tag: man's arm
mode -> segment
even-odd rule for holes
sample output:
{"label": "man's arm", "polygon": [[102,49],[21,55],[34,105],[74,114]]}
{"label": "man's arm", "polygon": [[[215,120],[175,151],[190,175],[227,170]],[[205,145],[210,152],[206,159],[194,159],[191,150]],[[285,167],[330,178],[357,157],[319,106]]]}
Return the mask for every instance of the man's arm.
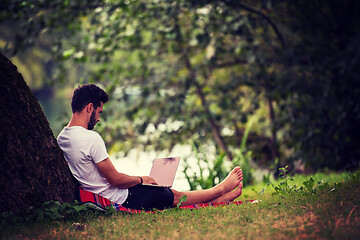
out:
{"label": "man's arm", "polygon": [[[121,173],[118,172],[113,165],[110,159],[108,158],[96,164],[98,168],[104,177],[108,180],[110,184],[119,188],[129,188],[136,185],[141,183],[141,181],[139,177],[135,176],[131,176]],[[141,178],[143,179],[143,183],[148,184],[153,184],[157,185],[157,184],[153,178],[146,176],[142,176]]]}

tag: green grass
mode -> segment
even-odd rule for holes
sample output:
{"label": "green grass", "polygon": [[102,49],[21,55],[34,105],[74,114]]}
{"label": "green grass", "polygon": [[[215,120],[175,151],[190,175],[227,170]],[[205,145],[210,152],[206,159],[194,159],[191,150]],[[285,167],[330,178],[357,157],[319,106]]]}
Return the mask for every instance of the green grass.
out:
{"label": "green grass", "polygon": [[[222,207],[212,207],[196,210],[182,210],[174,209],[153,214],[140,214],[116,213],[109,216],[89,213],[85,216],[69,221],[59,220],[42,223],[25,223],[10,225],[6,225],[2,232],[2,238],[39,239],[209,239],[337,239],[353,239],[360,236],[360,213],[359,209],[360,199],[359,185],[360,181],[360,171],[355,174],[317,174],[309,176],[295,176],[293,181],[288,182],[289,188],[294,185],[298,187],[304,186],[303,182],[309,180],[311,176],[316,182],[325,180],[328,184],[323,183],[312,191],[300,190],[289,193],[274,194],[274,189],[271,185],[261,184],[245,187],[243,193],[239,200],[250,199],[262,200],[255,204],[246,204]],[[272,183],[277,187],[282,180]]]}

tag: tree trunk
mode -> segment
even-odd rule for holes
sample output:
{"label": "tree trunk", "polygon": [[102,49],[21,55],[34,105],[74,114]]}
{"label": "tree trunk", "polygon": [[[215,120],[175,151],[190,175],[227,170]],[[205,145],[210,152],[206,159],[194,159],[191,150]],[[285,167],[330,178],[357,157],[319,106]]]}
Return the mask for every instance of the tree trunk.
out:
{"label": "tree trunk", "polygon": [[77,186],[72,176],[50,128],[49,124],[37,100],[34,96],[15,66],[1,53],[0,54],[0,146],[0,212],[5,212],[9,211],[18,214],[30,206],[38,207],[46,201],[53,200],[71,202],[75,200],[75,196],[74,191]]}

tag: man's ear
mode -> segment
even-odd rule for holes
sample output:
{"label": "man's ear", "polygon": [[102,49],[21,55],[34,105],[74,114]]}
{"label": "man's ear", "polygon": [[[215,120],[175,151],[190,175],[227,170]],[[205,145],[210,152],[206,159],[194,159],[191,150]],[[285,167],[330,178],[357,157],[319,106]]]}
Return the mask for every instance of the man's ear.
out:
{"label": "man's ear", "polygon": [[86,111],[89,113],[91,113],[92,112],[94,108],[93,103],[89,103],[86,107]]}

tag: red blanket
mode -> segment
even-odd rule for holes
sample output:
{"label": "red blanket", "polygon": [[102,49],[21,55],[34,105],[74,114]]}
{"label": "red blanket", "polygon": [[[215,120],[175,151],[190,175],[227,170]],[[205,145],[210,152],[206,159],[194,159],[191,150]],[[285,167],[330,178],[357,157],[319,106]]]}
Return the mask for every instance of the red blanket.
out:
{"label": "red blanket", "polygon": [[[144,212],[151,213],[154,211],[150,211],[138,210],[126,208],[119,204],[112,202],[109,200],[97,194],[95,194],[91,192],[83,190],[80,187],[80,199],[82,203],[86,204],[90,204],[97,208],[101,209],[102,210],[107,210],[104,208],[108,207],[112,207],[117,211],[123,211],[133,213],[139,213]],[[183,209],[198,209],[207,207],[212,206],[216,207],[219,206],[223,206],[233,204],[239,205],[243,203],[251,202],[255,202],[257,200],[248,200],[246,201],[235,201],[231,202],[211,203],[204,203],[192,205],[182,206],[178,208]]]}

